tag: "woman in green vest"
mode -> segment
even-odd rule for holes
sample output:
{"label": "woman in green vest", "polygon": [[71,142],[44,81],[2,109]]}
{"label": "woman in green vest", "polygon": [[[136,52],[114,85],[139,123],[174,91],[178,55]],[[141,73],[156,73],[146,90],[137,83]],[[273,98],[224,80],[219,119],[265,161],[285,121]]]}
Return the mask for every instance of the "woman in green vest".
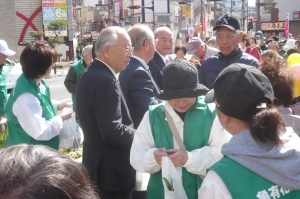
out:
{"label": "woman in green vest", "polygon": [[255,68],[244,64],[232,64],[223,70],[214,82],[214,90],[209,92],[205,98],[206,103],[214,101],[216,105],[216,111],[220,122],[224,129],[233,135],[230,141],[222,146],[222,153],[225,157],[208,169],[208,173],[199,192],[199,199],[252,199],[256,198],[261,199],[270,199],[274,198],[291,199],[300,198],[300,138],[293,131],[291,127],[285,127],[284,121],[277,109],[273,106],[274,96],[272,86],[268,79],[265,75]]}
{"label": "woman in green vest", "polygon": [[[189,199],[198,199],[197,192],[202,182],[200,175],[204,176],[206,173],[206,169],[222,158],[220,151],[221,146],[228,141],[228,137],[223,131],[217,119],[214,123],[215,115],[215,104],[206,104],[204,101],[204,95],[208,92],[207,88],[199,83],[197,68],[191,63],[185,60],[176,59],[165,67],[163,71],[163,79],[164,91],[158,95],[158,99],[167,100],[162,104],[150,106],[139,126],[135,134],[131,150],[130,159],[131,165],[138,171],[142,173],[150,173],[150,178],[147,189],[147,199],[164,199],[164,190],[162,182],[161,165],[162,156],[168,156],[177,169],[178,173],[182,180],[183,186]],[[174,122],[176,128],[186,150],[179,149],[179,145],[175,140],[166,118],[165,111],[167,111]]]}
{"label": "woman in green vest", "polygon": [[[19,144],[21,143],[46,145],[58,150],[59,140],[58,136],[63,126],[63,121],[69,119],[72,114],[72,109],[65,107],[68,105],[58,105],[56,111],[55,109],[51,101],[49,88],[43,78],[49,76],[53,65],[57,57],[55,50],[45,41],[35,41],[32,45],[28,45],[23,51],[20,58],[20,62],[22,66],[23,74],[18,79],[11,93],[7,103],[6,114],[8,122],[8,135],[5,145],[8,146]],[[62,110],[61,115],[56,116],[56,112],[58,110]]]}

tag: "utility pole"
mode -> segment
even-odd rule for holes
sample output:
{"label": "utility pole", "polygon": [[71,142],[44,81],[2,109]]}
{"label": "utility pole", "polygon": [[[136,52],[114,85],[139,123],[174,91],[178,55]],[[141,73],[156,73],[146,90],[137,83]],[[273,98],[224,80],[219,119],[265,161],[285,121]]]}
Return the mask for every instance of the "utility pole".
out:
{"label": "utility pole", "polygon": [[74,39],[73,32],[73,15],[72,0],[67,0],[67,11],[68,27],[68,32],[69,48],[69,61],[72,61],[73,59],[73,37]]}
{"label": "utility pole", "polygon": [[216,1],[214,1],[214,24],[215,24],[217,20],[216,17]]}
{"label": "utility pole", "polygon": [[[153,32],[155,29],[155,24],[156,26],[155,22],[155,18],[154,7],[154,0],[152,0],[152,4],[153,18]],[[150,7],[150,9],[151,9],[151,8]]]}
{"label": "utility pole", "polygon": [[[135,24],[134,23],[134,9],[131,9],[131,25]],[[134,1],[132,0],[131,1],[131,5],[134,5]]]}
{"label": "utility pole", "polygon": [[142,6],[139,8],[146,9],[151,9],[153,12],[153,32],[155,29],[155,24],[156,26],[155,22],[155,18],[154,5],[154,0],[152,0],[152,6]]}
{"label": "utility pole", "polygon": [[249,4],[248,0],[247,1],[247,34],[250,35],[250,30],[248,34],[248,31],[249,17]]}
{"label": "utility pole", "polygon": [[232,13],[233,4],[232,0],[231,0],[230,13],[231,15]]}
{"label": "utility pole", "polygon": [[242,29],[244,32],[245,28],[245,13],[244,15],[245,7],[245,0],[241,0],[242,2]]}
{"label": "utility pole", "polygon": [[200,18],[201,23],[200,36],[200,37],[203,41],[203,0],[201,0],[201,20]]}
{"label": "utility pole", "polygon": [[261,30],[260,15],[260,0],[256,0],[257,15],[256,27],[256,31],[257,31]]}

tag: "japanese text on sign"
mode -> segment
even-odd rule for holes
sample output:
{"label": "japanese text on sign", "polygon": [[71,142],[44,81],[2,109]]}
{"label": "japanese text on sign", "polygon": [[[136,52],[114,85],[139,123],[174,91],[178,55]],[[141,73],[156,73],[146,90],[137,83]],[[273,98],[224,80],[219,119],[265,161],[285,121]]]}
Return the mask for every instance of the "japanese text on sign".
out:
{"label": "japanese text on sign", "polygon": [[261,24],[262,28],[262,30],[284,30],[285,24],[285,22],[279,22],[275,23],[263,23]]}

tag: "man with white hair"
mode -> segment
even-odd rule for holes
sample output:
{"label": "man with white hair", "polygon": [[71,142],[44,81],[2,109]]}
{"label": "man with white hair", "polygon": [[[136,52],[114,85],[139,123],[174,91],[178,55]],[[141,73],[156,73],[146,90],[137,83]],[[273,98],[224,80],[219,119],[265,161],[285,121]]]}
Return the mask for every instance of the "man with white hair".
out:
{"label": "man with white hair", "polygon": [[173,51],[173,43],[174,43],[172,31],[167,27],[159,27],[154,31],[155,45],[155,51],[153,59],[148,63],[149,69],[150,67],[151,74],[154,80],[161,90],[163,90],[162,72],[164,67],[171,61],[171,56],[167,56]]}
{"label": "man with white hair", "polygon": [[6,72],[3,68],[5,62],[7,57],[10,56],[14,55],[16,52],[9,49],[7,44],[4,40],[0,40],[0,117],[3,117],[5,114],[5,110],[7,101],[7,97],[6,78]]}
{"label": "man with white hair", "polygon": [[77,83],[78,79],[81,74],[85,69],[85,68],[89,66],[93,59],[92,56],[92,45],[87,45],[89,46],[84,47],[83,52],[83,57],[77,62],[71,65],[71,66],[65,79],[64,84],[69,93],[73,94],[72,95],[73,108],[75,111],[76,113],[76,101],[75,96]]}
{"label": "man with white hair", "polygon": [[153,33],[150,28],[144,25],[135,25],[129,29],[128,33],[131,39],[133,47],[134,47],[133,56],[130,60],[129,65],[120,73],[119,78],[120,84],[123,92],[134,124],[134,128],[137,129],[144,115],[149,108],[149,105],[157,104],[159,102],[155,96],[160,93],[160,90],[153,79],[148,65],[147,65],[149,61],[153,58],[155,49],[154,44],[154,37]]}
{"label": "man with white hair", "polygon": [[131,57],[134,49],[131,43],[130,37],[124,29],[116,26],[105,28],[99,35],[95,44],[95,49],[96,57],[88,68],[81,75],[77,86],[76,97],[76,108],[79,120],[84,133],[83,157],[82,162],[86,167],[92,180],[98,187],[101,199],[130,199],[135,185],[135,177],[136,173],[130,164],[130,151],[135,131],[126,102],[121,90],[116,74],[124,70],[129,63]]}

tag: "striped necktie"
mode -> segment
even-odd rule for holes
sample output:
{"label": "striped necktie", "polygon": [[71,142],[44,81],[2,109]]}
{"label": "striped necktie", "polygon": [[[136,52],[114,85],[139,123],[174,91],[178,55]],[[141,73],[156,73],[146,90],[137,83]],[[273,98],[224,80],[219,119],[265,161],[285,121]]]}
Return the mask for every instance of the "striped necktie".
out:
{"label": "striped necktie", "polygon": [[150,77],[155,89],[157,93],[158,94],[162,93],[161,92],[160,88],[158,86],[155,81],[154,81],[152,76],[151,73],[150,68],[148,68],[148,73]]}

